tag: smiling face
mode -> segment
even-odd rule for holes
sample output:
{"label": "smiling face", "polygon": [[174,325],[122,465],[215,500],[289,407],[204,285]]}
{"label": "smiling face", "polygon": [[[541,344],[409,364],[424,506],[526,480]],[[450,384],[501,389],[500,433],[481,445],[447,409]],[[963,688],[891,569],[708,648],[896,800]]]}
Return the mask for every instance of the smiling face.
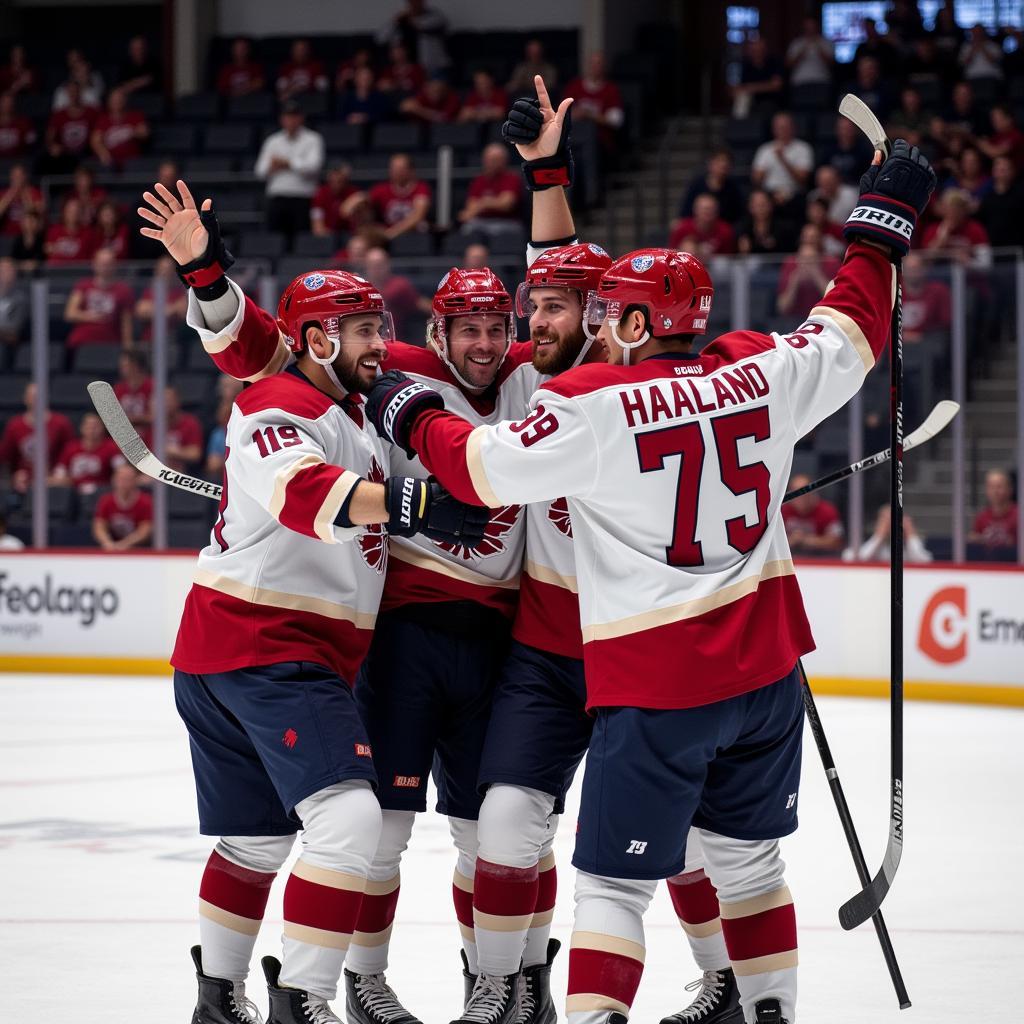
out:
{"label": "smiling face", "polygon": [[529,320],[530,333],[532,344],[532,361],[536,370],[547,375],[556,375],[570,368],[578,356],[587,339],[582,326],[582,310],[579,293],[574,290],[559,288],[532,288],[529,297],[536,306]]}
{"label": "smiling face", "polygon": [[[387,356],[387,347],[381,335],[383,321],[381,316],[371,313],[353,315],[343,318],[340,323],[340,352],[332,365],[343,388],[348,392],[367,393],[377,375],[380,364]],[[323,341],[325,354],[330,351],[330,343],[318,328],[313,328]]]}
{"label": "smiling face", "polygon": [[474,388],[486,388],[493,383],[507,349],[509,332],[508,315],[501,313],[477,313],[450,317],[446,329],[448,358],[458,374]]}

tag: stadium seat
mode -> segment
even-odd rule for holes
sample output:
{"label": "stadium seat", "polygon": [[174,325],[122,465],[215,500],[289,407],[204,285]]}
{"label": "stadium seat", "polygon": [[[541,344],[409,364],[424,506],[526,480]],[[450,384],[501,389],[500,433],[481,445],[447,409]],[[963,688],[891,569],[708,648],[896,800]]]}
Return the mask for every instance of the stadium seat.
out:
{"label": "stadium seat", "polygon": [[125,174],[155,178],[160,166],[165,161],[166,156],[143,155],[126,160],[123,169]]}
{"label": "stadium seat", "polygon": [[247,95],[229,98],[226,102],[225,116],[230,120],[237,119],[263,121],[274,117],[276,110],[276,99],[271,93],[254,93]]}
{"label": "stadium seat", "polygon": [[518,225],[516,230],[511,229],[485,237],[483,244],[487,244],[492,254],[496,256],[508,256],[512,255],[520,257],[524,254],[527,240],[525,229]]}
{"label": "stadium seat", "polygon": [[154,153],[166,153],[177,157],[192,152],[196,145],[197,133],[194,125],[187,123],[157,125],[153,131],[151,148]]}
{"label": "stadium seat", "polygon": [[97,546],[91,532],[91,518],[89,523],[51,523],[48,539],[50,547],[76,548]]}
{"label": "stadium seat", "polygon": [[[168,527],[168,539],[170,547],[183,549],[195,552],[207,546],[210,542],[211,529],[205,522],[170,520]],[[180,491],[186,497],[194,501],[199,500]]]}
{"label": "stadium seat", "polygon": [[769,137],[765,120],[757,117],[749,117],[741,120],[731,119],[726,126],[726,141],[732,147],[757,147]]}
{"label": "stadium seat", "polygon": [[150,122],[158,121],[164,117],[166,112],[166,104],[163,96],[157,93],[150,93],[136,92],[129,95],[127,105],[129,109],[139,111]]}
{"label": "stadium seat", "polygon": [[119,346],[111,345],[90,345],[78,348],[73,355],[73,367],[76,373],[90,374],[100,377],[114,377],[117,373],[121,350]]}
{"label": "stadium seat", "polygon": [[209,154],[251,154],[254,148],[253,132],[251,124],[219,123],[206,126],[203,141],[204,151]]}
{"label": "stadium seat", "polygon": [[171,382],[177,391],[182,405],[192,410],[206,405],[213,397],[213,379],[209,373],[190,373],[175,373]]}
{"label": "stadium seat", "polygon": [[308,92],[295,97],[297,101],[307,118],[315,119],[327,117],[329,104],[327,94],[322,92]]}
{"label": "stadium seat", "polygon": [[208,514],[206,503],[198,495],[176,488],[167,488],[167,499],[168,515],[171,520],[187,520],[206,519]]}
{"label": "stadium seat", "polygon": [[362,151],[364,144],[364,129],[363,125],[327,123],[317,127],[323,138],[326,152],[332,154],[337,153],[348,154]]}
{"label": "stadium seat", "polygon": [[182,120],[209,121],[218,118],[220,110],[220,97],[212,93],[199,93],[178,97],[175,104],[177,119]]}
{"label": "stadium seat", "polygon": [[831,90],[815,84],[813,85],[796,85],[790,87],[790,107],[796,111],[816,111],[830,107],[832,103]]}
{"label": "stadium seat", "polygon": [[47,496],[48,517],[51,522],[58,521],[67,521],[71,519],[74,506],[74,490],[69,487],[47,487]]}
{"label": "stadium seat", "polygon": [[390,245],[390,254],[397,257],[408,257],[431,256],[435,253],[432,235],[426,232],[410,231],[395,238]]}
{"label": "stadium seat", "polygon": [[376,125],[373,130],[371,140],[371,150],[387,153],[418,150],[422,144],[422,130],[420,124],[409,122],[397,122]]}
{"label": "stadium seat", "polygon": [[16,93],[16,106],[18,114],[35,122],[43,122],[47,121],[52,112],[51,108],[52,96],[49,92],[44,93],[30,92]]}
{"label": "stadium seat", "polygon": [[23,396],[25,387],[31,378],[26,374],[16,374],[5,373],[0,375],[0,413],[6,418],[12,414],[24,410],[24,403]]}
{"label": "stadium seat", "polygon": [[[237,170],[240,162],[238,158],[221,154],[213,155],[191,155],[184,158],[184,170],[186,174],[200,174],[229,176]],[[246,171],[250,171],[255,161],[254,155],[251,159],[242,156],[241,163]]]}
{"label": "stadium seat", "polygon": [[66,413],[79,413],[93,408],[87,392],[87,386],[92,378],[87,374],[68,373],[52,375],[49,384],[49,403],[51,408],[60,410]]}
{"label": "stadium seat", "polygon": [[237,250],[238,255],[251,259],[257,258],[276,259],[285,253],[285,240],[283,236],[272,232],[260,231],[247,231],[240,235]]}
{"label": "stadium seat", "polygon": [[428,146],[432,151],[443,145],[448,145],[459,151],[472,151],[478,154],[481,148],[481,128],[479,124],[470,122],[468,123],[436,123],[431,125],[428,132]]}
{"label": "stadium seat", "polygon": [[216,365],[204,349],[197,336],[193,333],[194,344],[185,344],[182,370],[190,374],[216,375],[218,371]]}
{"label": "stadium seat", "polygon": [[277,280],[281,290],[297,276],[308,272],[311,268],[311,260],[309,256],[283,256],[277,263]]}
{"label": "stadium seat", "polygon": [[[29,374],[33,372],[33,346],[26,343],[18,346],[14,353],[12,364],[12,372]],[[50,374],[64,372],[67,366],[68,350],[62,343],[51,341],[48,354]]]}
{"label": "stadium seat", "polygon": [[322,236],[316,235],[311,232],[303,232],[296,237],[293,249],[295,255],[307,257],[314,259],[322,259],[332,256],[338,248],[336,240],[331,236]]}

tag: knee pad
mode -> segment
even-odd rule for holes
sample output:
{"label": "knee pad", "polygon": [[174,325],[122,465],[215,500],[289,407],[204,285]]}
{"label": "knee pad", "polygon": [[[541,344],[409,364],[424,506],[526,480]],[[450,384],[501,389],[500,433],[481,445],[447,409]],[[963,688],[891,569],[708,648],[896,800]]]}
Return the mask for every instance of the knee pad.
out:
{"label": "knee pad", "polygon": [[456,870],[468,879],[472,879],[475,874],[475,864],[478,853],[478,823],[474,820],[453,817],[449,816],[448,820],[451,835],[458,854]]}
{"label": "knee pad", "polygon": [[276,873],[287,859],[294,843],[294,834],[284,836],[263,836],[221,837],[215,848],[220,855],[233,863],[250,870],[265,873]]}
{"label": "knee pad", "polygon": [[592,875],[578,870],[576,875],[574,932],[589,931],[625,938],[642,946],[644,942],[643,917],[659,884],[659,880],[631,880]]}
{"label": "knee pad", "polygon": [[690,874],[705,869],[705,860],[699,832],[696,828],[691,827],[687,835],[684,868],[682,874]]}
{"label": "knee pad", "polygon": [[785,865],[780,855],[778,840],[737,840],[700,829],[700,837],[706,863],[705,870],[717,890],[720,902],[733,903],[774,892],[783,886]]}
{"label": "knee pad", "polygon": [[381,830],[381,809],[370,784],[364,780],[348,780],[328,787],[299,802],[295,808],[303,823],[302,841],[303,845],[302,859],[317,866],[367,877],[372,859],[377,848]]}
{"label": "knee pad", "polygon": [[399,873],[401,858],[408,846],[416,815],[415,811],[383,810],[380,837],[368,877],[374,881],[388,881]]}
{"label": "knee pad", "polygon": [[494,784],[489,787],[482,803],[479,819],[479,855],[484,861],[509,867],[532,868],[550,850],[558,817],[552,814],[555,799],[547,794],[521,786]]}

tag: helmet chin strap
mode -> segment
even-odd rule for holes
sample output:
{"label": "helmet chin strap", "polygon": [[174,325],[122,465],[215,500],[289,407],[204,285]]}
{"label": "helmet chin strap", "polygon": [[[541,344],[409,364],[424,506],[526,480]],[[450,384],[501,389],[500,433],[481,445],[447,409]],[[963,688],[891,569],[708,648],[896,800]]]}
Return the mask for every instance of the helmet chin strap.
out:
{"label": "helmet chin strap", "polygon": [[[447,338],[442,342],[438,337],[437,327],[433,327],[430,333],[430,345],[455,378],[460,385],[470,391],[477,392],[486,390],[487,386],[473,385],[462,376],[449,358],[447,350]],[[511,327],[510,332],[507,340],[505,350],[498,363],[499,370],[507,356],[512,344]]]}
{"label": "helmet chin strap", "polygon": [[591,331],[589,326],[585,320],[582,324],[582,329],[586,339],[577,356],[571,364],[570,369],[582,365],[583,361],[597,339],[597,334]]}
{"label": "helmet chin strap", "polygon": [[611,334],[613,339],[618,346],[623,349],[623,366],[630,366],[630,351],[645,344],[651,337],[650,331],[645,329],[640,338],[632,342],[627,342],[619,336],[618,328],[621,321],[617,320],[608,320],[611,330]]}
{"label": "helmet chin strap", "polygon": [[308,352],[312,360],[323,367],[327,375],[334,385],[342,392],[347,394],[348,390],[342,384],[334,368],[333,363],[337,358],[341,351],[340,340],[337,338],[331,338],[332,348],[330,355],[326,357],[317,356],[310,347]]}

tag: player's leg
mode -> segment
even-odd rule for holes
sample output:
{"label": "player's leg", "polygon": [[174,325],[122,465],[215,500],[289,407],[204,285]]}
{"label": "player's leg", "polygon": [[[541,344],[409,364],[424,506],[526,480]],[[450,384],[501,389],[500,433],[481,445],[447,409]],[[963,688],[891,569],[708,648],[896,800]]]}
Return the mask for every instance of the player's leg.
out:
{"label": "player's leg", "polygon": [[687,836],[686,859],[683,872],[667,880],[667,887],[676,913],[688,941],[694,960],[703,973],[701,979],[686,986],[687,991],[696,991],[696,995],[686,1008],[662,1019],[662,1024],[742,1024],[743,1017],[734,975],[722,932],[717,892],[706,873],[699,831],[691,828]]}
{"label": "player's leg", "polygon": [[800,679],[795,671],[780,681],[732,700],[743,712],[733,740],[722,744],[720,753],[709,766],[707,784],[693,824],[700,830],[707,871],[718,892],[723,932],[734,970],[746,1021],[757,1022],[759,1006],[764,1019],[794,1022],[797,982],[797,934],[793,901],[785,881],[778,839],[796,829],[803,725],[803,708]]}

